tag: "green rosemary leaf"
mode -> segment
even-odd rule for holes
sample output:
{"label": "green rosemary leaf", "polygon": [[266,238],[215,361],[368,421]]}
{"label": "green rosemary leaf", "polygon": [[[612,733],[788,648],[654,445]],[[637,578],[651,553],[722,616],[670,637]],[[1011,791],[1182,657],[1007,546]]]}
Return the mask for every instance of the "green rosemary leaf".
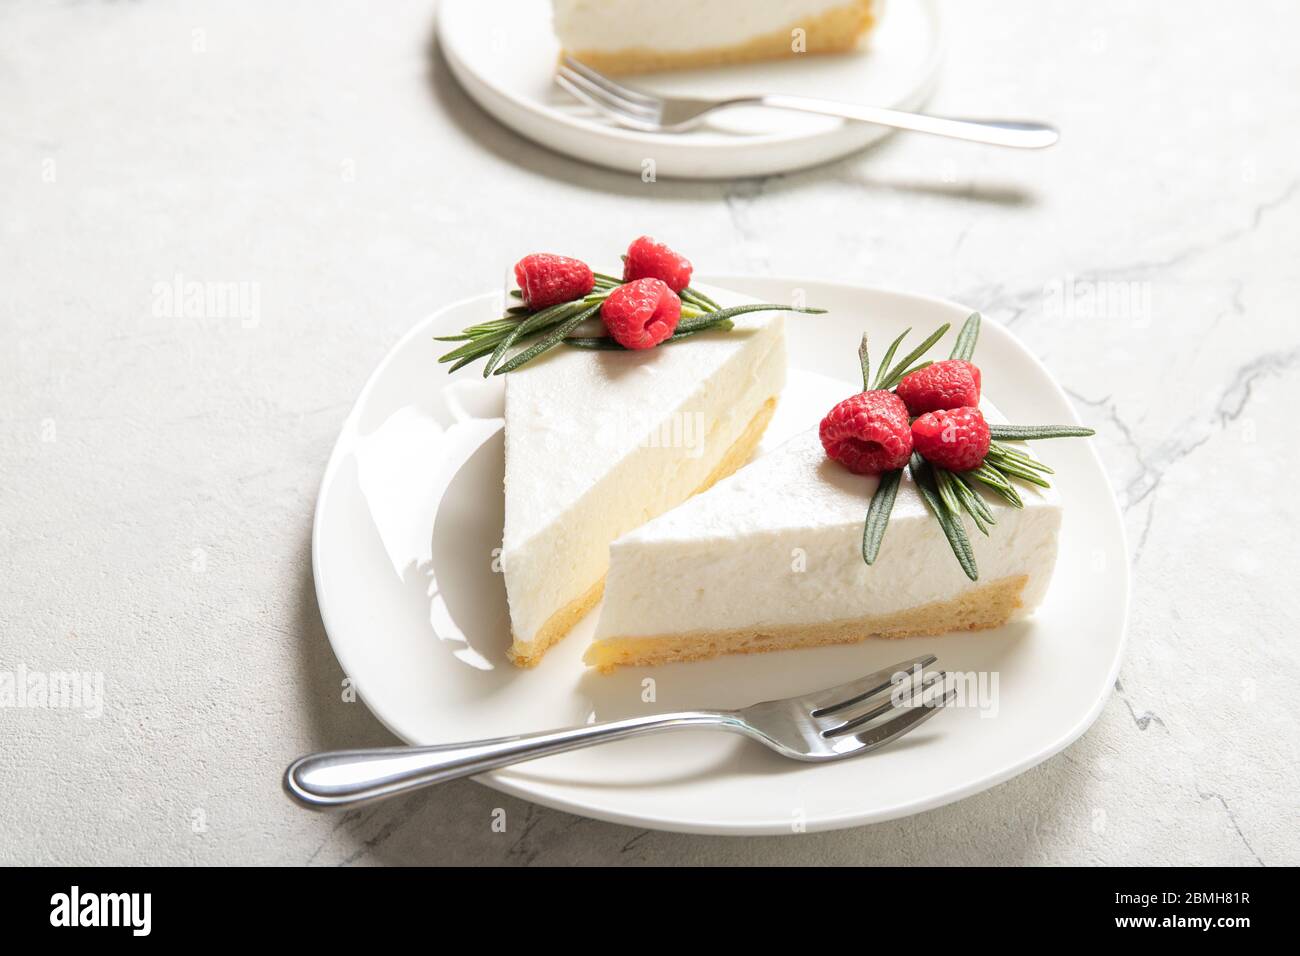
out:
{"label": "green rosemary leaf", "polygon": [[863,386],[863,391],[867,391],[871,389],[870,369],[870,361],[868,347],[868,335],[864,332],[859,345],[858,354],[860,363]]}
{"label": "green rosemary leaf", "polygon": [[902,468],[881,474],[878,486],[872,498],[866,517],[862,549],[863,558],[867,565],[872,565],[878,555],[893,507],[902,475]]}
{"label": "green rosemary leaf", "polygon": [[1023,501],[1014,487],[1006,477],[991,463],[986,459],[980,468],[963,473],[970,478],[982,483],[991,488],[1015,508],[1024,508]]}
{"label": "green rosemary leaf", "polygon": [[522,299],[523,295],[522,290],[516,289],[510,291],[510,295],[513,297]]}
{"label": "green rosemary leaf", "polygon": [[1028,468],[1048,474],[1054,474],[1054,470],[1039,460],[1020,450],[996,441],[991,441],[989,453],[999,459],[1005,459],[1019,463]]}
{"label": "green rosemary leaf", "polygon": [[930,509],[937,519],[960,565],[970,580],[974,581],[978,580],[978,571],[970,542],[963,525],[959,513],[955,514],[948,511],[947,507],[927,483],[927,476],[923,477],[924,469],[918,470],[917,463],[920,457],[915,454],[909,467],[919,490]]}
{"label": "green rosemary leaf", "polygon": [[979,531],[987,537],[989,533],[989,524],[985,519],[988,510],[985,505],[961,479],[959,475],[949,472],[943,472],[943,482],[947,484],[960,507],[969,515]]}
{"label": "green rosemary leaf", "polygon": [[479,358],[492,352],[498,341],[498,337],[480,337],[472,340],[438,358],[439,363],[454,362],[467,356],[474,358]]}
{"label": "green rosemary leaf", "polygon": [[896,364],[885,377],[884,381],[878,384],[879,388],[889,389],[895,386],[912,364],[924,355],[950,328],[949,324],[945,323],[911,352]]}
{"label": "green rosemary leaf", "polygon": [[970,493],[968,489],[964,494],[958,491],[958,499],[961,504],[964,511],[970,516],[978,531],[986,537],[990,537],[989,527],[979,512],[971,506],[969,498]]}
{"label": "green rosemary leaf", "polygon": [[710,297],[703,293],[689,286],[681,291],[689,297],[711,311],[719,311],[721,308],[719,304]]}
{"label": "green rosemary leaf", "polygon": [[973,485],[965,473],[958,473],[954,476],[965,491],[967,499],[967,503],[979,511],[982,518],[989,525],[996,525],[996,520],[992,511]]}
{"label": "green rosemary leaf", "polygon": [[734,323],[728,318],[696,328],[682,330],[680,325],[675,333],[660,344],[669,344],[704,332],[717,331],[731,331],[734,327]]}
{"label": "green rosemary leaf", "polygon": [[593,277],[596,282],[617,286],[623,284],[623,279],[611,275],[598,272],[593,272]]}
{"label": "green rosemary leaf", "polygon": [[511,315],[526,315],[531,311],[528,307],[520,305],[522,306],[512,306],[506,309],[506,312]]}
{"label": "green rosemary leaf", "polygon": [[433,337],[434,341],[450,342],[471,340],[475,337],[469,334],[456,334],[458,335],[440,336]]}
{"label": "green rosemary leaf", "polygon": [[889,368],[898,347],[911,331],[910,326],[894,340],[888,348],[878,370],[878,374],[875,387],[880,388],[883,380]]}
{"label": "green rosemary leaf", "polygon": [[975,311],[967,319],[960,330],[950,358],[971,361],[979,336],[981,321],[981,314]]}
{"label": "green rosemary leaf", "polygon": [[766,303],[760,303],[728,307],[720,310],[708,312],[702,319],[718,320],[730,319],[743,314],[765,311],[782,311],[812,314],[824,314],[827,310],[815,308]]}
{"label": "green rosemary leaf", "polygon": [[597,314],[601,307],[600,303],[596,303],[579,312],[554,327],[549,334],[533,345],[523,350],[495,369],[494,374],[499,375],[512,371],[524,365],[562,342],[567,335],[582,322]]}
{"label": "green rosemary leaf", "polygon": [[963,507],[957,497],[957,492],[952,486],[951,473],[944,469],[931,465],[931,473],[934,477],[936,488],[942,501],[952,514],[957,514]]}
{"label": "green rosemary leaf", "polygon": [[1001,459],[991,462],[986,458],[985,464],[989,464],[996,468],[1003,476],[1014,477],[1043,488],[1050,488],[1050,483],[1038,473],[1015,462],[1005,459]]}
{"label": "green rosemary leaf", "polygon": [[1090,437],[1096,434],[1093,429],[1080,426],[1022,425],[990,424],[989,429],[992,438],[1005,441],[1023,441],[1063,437]]}
{"label": "green rosemary leaf", "polygon": [[713,310],[701,301],[689,295],[687,290],[683,289],[679,294],[679,298],[684,312],[688,309],[693,309],[700,312],[707,312]]}
{"label": "green rosemary leaf", "polygon": [[690,334],[701,331],[725,328],[727,331],[735,327],[730,318],[723,317],[719,318],[720,313],[713,312],[679,321],[674,334]]}
{"label": "green rosemary leaf", "polygon": [[454,363],[448,370],[449,374],[452,373],[482,357],[482,354],[472,354],[464,357]]}
{"label": "green rosemary leaf", "polygon": [[472,325],[463,330],[466,334],[478,336],[476,335],[491,333],[508,330],[532,312],[525,310],[521,315],[517,315],[508,313],[500,318]]}

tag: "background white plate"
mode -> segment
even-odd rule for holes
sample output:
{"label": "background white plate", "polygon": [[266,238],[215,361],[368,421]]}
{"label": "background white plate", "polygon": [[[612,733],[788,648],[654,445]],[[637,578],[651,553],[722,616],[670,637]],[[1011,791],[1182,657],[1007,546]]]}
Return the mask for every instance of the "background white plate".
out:
{"label": "background white plate", "polygon": [[[583,160],[641,175],[644,161],[652,159],[659,177],[724,178],[767,175],[810,166],[842,157],[889,133],[884,127],[771,109],[739,109],[720,114],[701,130],[672,135],[647,134],[615,127],[553,85],[553,72],[560,51],[550,22],[550,4],[534,0],[441,0],[438,16],[438,41],[452,71],[472,98],[499,120],[535,142]],[[756,92],[777,92],[831,98],[908,110],[918,109],[935,86],[943,48],[938,10],[933,0],[890,0],[864,51],[841,56],[810,56],[799,60],[633,77],[633,83],[670,95],[717,97]]]}
{"label": "background white plate", "polygon": [[[431,743],[535,731],[598,719],[698,707],[731,707],[824,687],[904,658],[932,650],[948,670],[998,672],[999,712],[990,718],[973,709],[943,712],[908,738],[873,755],[828,766],[797,765],[729,734],[674,733],[562,755],[485,775],[480,781],[538,803],[616,822],[690,832],[756,834],[835,828],[883,820],[942,805],[1007,779],[1062,749],[1091,726],[1115,680],[1121,657],[1129,587],[1123,527],[1108,481],[1089,442],[1074,439],[1040,443],[1037,448],[1054,468],[1066,506],[1060,559],[1047,600],[1033,620],[989,632],[740,657],[597,676],[579,663],[599,612],[598,607],[533,670],[517,670],[504,657],[509,641],[504,587],[492,564],[502,527],[501,381],[483,382],[477,366],[446,376],[433,337],[500,313],[500,293],[459,301],[419,323],[379,365],[345,423],[321,485],[313,532],[313,563],[320,610],[336,656],[377,718],[408,743]],[[909,325],[921,336],[945,321],[960,323],[971,309],[941,300],[869,288],[810,281],[723,276],[707,280],[772,302],[801,294],[831,314],[789,318],[791,381],[763,448],[816,423],[830,404],[855,390],[856,346],[864,325],[881,344]],[[986,318],[976,355],[989,396],[1013,422],[1076,422],[1068,401],[1043,367],[1005,329]],[[657,700],[643,702],[643,679],[654,677]]]}

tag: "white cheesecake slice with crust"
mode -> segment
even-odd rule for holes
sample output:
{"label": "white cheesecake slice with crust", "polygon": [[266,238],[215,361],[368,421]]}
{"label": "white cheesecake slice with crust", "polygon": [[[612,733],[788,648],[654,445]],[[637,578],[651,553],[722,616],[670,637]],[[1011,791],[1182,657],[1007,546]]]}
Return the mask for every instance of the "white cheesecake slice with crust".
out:
{"label": "white cheesecake slice with crust", "polygon": [[554,27],[564,51],[599,71],[611,73],[647,72],[796,57],[803,54],[840,53],[854,49],[878,17],[879,0],[636,0],[554,0]]}
{"label": "white cheesecake slice with crust", "polygon": [[[827,457],[815,428],[785,444],[689,502],[615,541],[596,638],[583,660],[600,669],[702,659],[730,653],[748,653],[858,642],[870,637],[906,637],[995,627],[1031,612],[1044,598],[1056,560],[1062,506],[1056,491],[1017,484],[1025,508],[1015,509],[994,495],[983,495],[997,522],[987,537],[966,523],[979,571],[979,581],[968,580],[909,474],[905,470],[880,552],[871,567],[861,558],[865,513],[879,479],[853,474]],[[986,415],[1001,421],[985,402]]]}
{"label": "white cheesecake slice with crust", "polygon": [[[505,522],[501,557],[512,627],[511,660],[521,666],[531,666],[600,599],[612,542],[737,470],[749,459],[771,417],[787,374],[783,315],[779,311],[738,315],[732,331],[701,333],[682,341],[640,351],[597,351],[561,347],[505,376]],[[734,293],[698,286],[724,307],[756,301]]]}

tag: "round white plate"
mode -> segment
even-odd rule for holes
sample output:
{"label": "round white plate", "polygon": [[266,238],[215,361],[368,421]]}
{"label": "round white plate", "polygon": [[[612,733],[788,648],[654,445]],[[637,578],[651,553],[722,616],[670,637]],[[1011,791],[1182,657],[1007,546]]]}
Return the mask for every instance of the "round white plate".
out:
{"label": "round white plate", "polygon": [[[727,708],[819,689],[921,653],[934,652],[946,670],[996,673],[996,710],[969,708],[942,712],[904,740],[868,756],[819,767],[791,762],[742,739],[719,733],[665,734],[552,757],[484,775],[482,783],[548,806],[630,825],[703,833],[772,834],[866,824],[925,810],[983,790],[1045,760],[1081,735],[1098,715],[1119,670],[1129,588],[1123,526],[1107,479],[1089,441],[1040,442],[1036,448],[1054,468],[1065,506],[1060,558],[1047,599],[1034,618],[996,631],[747,656],[598,675],[581,666],[599,606],[533,670],[517,670],[504,656],[509,642],[505,589],[493,564],[502,529],[501,380],[484,382],[476,365],[449,377],[434,361],[440,349],[430,338],[500,314],[500,293],[457,302],[420,322],[378,366],[345,423],[321,485],[313,533],[313,563],[320,610],[336,656],[377,718],[410,743],[433,743],[522,733],[638,714],[706,707]],[[798,291],[830,314],[788,319],[791,377],[763,449],[814,425],[829,405],[856,390],[856,347],[866,321],[881,344],[911,325],[915,341],[945,321],[960,323],[972,310],[943,300],[826,282],[724,276],[706,280],[769,301],[788,301]],[[1037,360],[1002,327],[986,318],[976,355],[989,396],[1013,422],[1065,423],[1077,420],[1064,394]]]}
{"label": "round white plate", "polygon": [[[737,109],[716,115],[706,127],[683,134],[650,134],[618,128],[556,87],[552,79],[560,50],[551,28],[550,4],[534,0],[440,0],[438,18],[438,38],[449,67],[472,98],[501,122],[544,146],[596,164],[641,175],[652,160],[656,177],[725,178],[768,175],[811,166],[845,156],[889,133],[884,127],[773,109]],[[634,78],[630,82],[667,95],[719,97],[758,92],[777,92],[837,99],[916,111],[935,85],[943,49],[938,10],[933,0],[890,0],[862,52],[838,56],[811,56],[799,60],[657,74]]]}

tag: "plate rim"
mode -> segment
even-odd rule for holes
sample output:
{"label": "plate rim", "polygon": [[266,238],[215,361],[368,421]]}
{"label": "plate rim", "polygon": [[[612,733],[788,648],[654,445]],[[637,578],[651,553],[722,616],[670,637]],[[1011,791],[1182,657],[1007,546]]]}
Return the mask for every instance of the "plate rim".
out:
{"label": "plate rim", "polygon": [[[934,809],[972,796],[1012,779],[1064,750],[1090,729],[1109,700],[1127,648],[1132,596],[1132,569],[1127,531],[1114,489],[1093,441],[1084,445],[1102,477],[1123,554],[1121,611],[1118,642],[1104,684],[1087,713],[1056,739],[1036,752],[977,780],[926,797],[881,809],[809,819],[803,832],[821,832],[885,822]],[[437,317],[467,304],[500,296],[499,289],[459,298],[421,317],[395,341],[368,376],[341,425],[318,487],[311,528],[312,577],[317,606],[329,646],[345,675],[350,677],[346,655],[332,634],[322,581],[321,529],[330,492],[342,458],[345,438],[351,437],[363,407],[385,371],[403,349]],[[633,827],[700,835],[741,836],[792,835],[789,819],[727,823],[694,823],[675,818],[596,807],[541,793],[500,774],[509,773],[505,768],[469,778],[480,784],[534,804],[601,821]],[[888,294],[919,300],[931,305],[966,311],[969,307],[947,298],[888,286],[804,277],[731,273],[706,273],[699,276],[700,282],[743,290],[743,283],[764,282],[787,284],[792,288],[827,287],[851,294]],[[1013,345],[1043,376],[1069,411],[1071,423],[1082,424],[1072,401],[1044,363],[1003,324],[984,315],[984,320],[999,328]],[[356,693],[376,720],[403,743],[408,741],[359,688]]]}
{"label": "plate rim", "polygon": [[[463,91],[483,110],[516,133],[547,148],[571,156],[577,155],[540,140],[500,114],[500,107],[509,107],[544,123],[554,123],[570,133],[598,137],[621,148],[637,146],[676,149],[693,156],[729,156],[740,160],[753,150],[820,142],[834,137],[841,130],[752,134],[734,143],[700,144],[673,134],[643,132],[607,125],[570,115],[484,79],[457,51],[455,39],[448,41],[447,9],[462,0],[445,0],[439,3],[434,17],[438,47]],[[935,90],[948,50],[948,27],[938,0],[910,0],[921,8],[930,25],[934,42],[917,81],[906,95],[887,105],[892,109],[917,110]],[[864,142],[831,151],[827,156],[770,164],[763,167],[792,172],[848,156],[897,131],[884,128]],[[757,174],[751,173],[732,174],[717,172],[688,174],[661,171],[665,178],[698,179],[726,179]],[[626,172],[624,165],[588,157],[584,161]],[[495,104],[484,102],[485,98],[495,99]]]}

